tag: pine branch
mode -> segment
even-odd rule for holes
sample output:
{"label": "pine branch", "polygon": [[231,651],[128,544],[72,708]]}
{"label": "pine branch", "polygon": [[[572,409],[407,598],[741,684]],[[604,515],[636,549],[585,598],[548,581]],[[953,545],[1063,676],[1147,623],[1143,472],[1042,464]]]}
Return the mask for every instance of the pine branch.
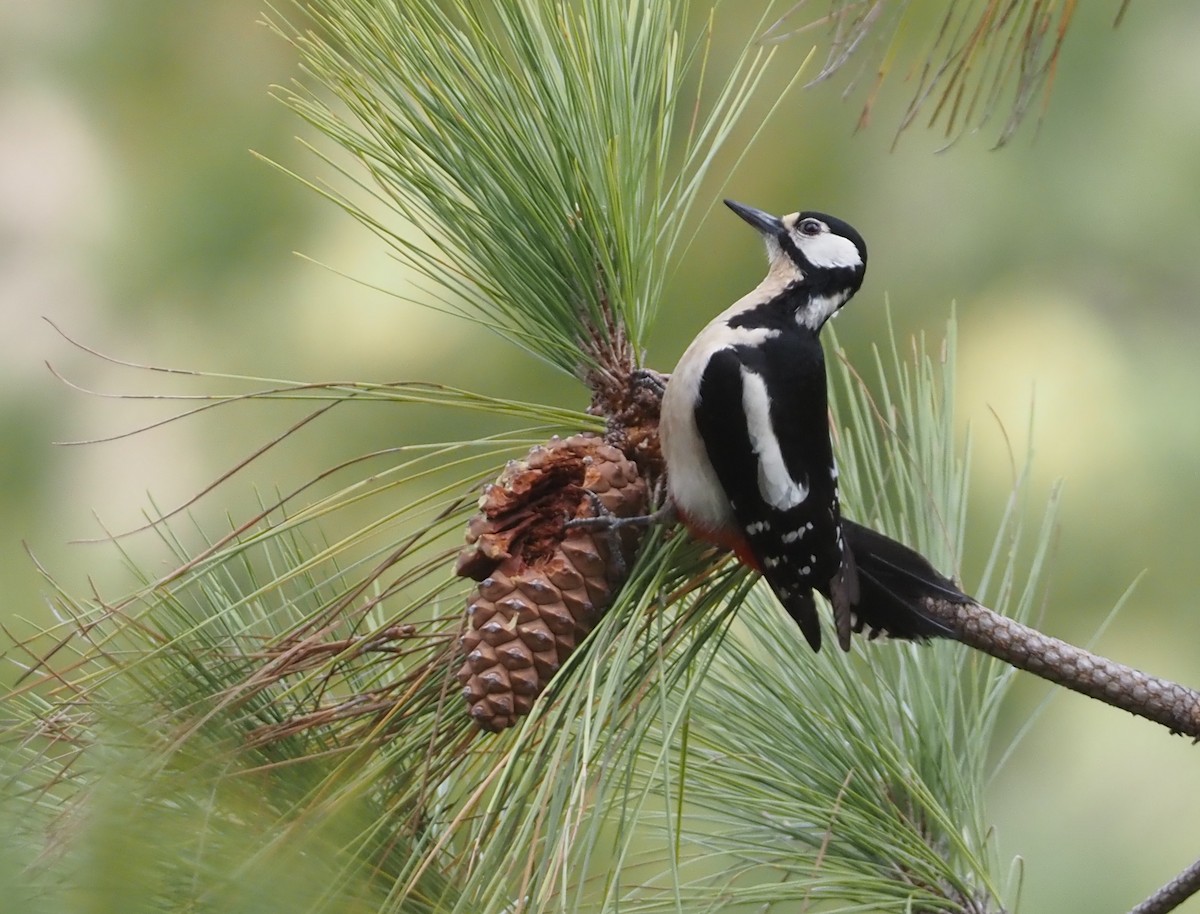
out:
{"label": "pine branch", "polygon": [[[601,425],[633,461],[655,451],[654,403],[629,386],[672,262],[698,222],[688,218],[706,175],[766,71],[771,51],[750,43],[705,81],[712,28],[685,29],[684,3],[561,0],[401,2],[318,0],[293,5],[313,28],[274,23],[300,50],[307,84],[280,94],[354,162],[334,165],[346,187],[318,189],[379,236],[432,290],[426,304],[480,322],[592,387],[592,416],[422,385],[292,384],[264,380],[234,398],[199,396],[184,412],[256,398],[449,405],[529,420],[533,427],[495,438],[410,446],[339,460],[301,487],[262,500],[250,518],[212,536],[186,510],[154,512],[144,530],[160,538],[176,571],[144,570],[112,539],[141,585],[121,600],[71,598],[48,579],[63,623],[16,644],[33,662],[26,682],[4,701],[12,786],[37,809],[31,830],[72,802],[87,809],[99,832],[130,836],[128,859],[148,858],[153,874],[128,881],[167,886],[169,908],[221,912],[249,879],[271,888],[309,858],[302,894],[283,910],[519,911],[534,910],[716,911],[741,901],[967,914],[1002,909],[993,842],[981,812],[986,756],[1011,669],[947,647],[894,646],[797,660],[796,631],[745,575],[684,538],[650,530],[620,594],[512,728],[493,738],[478,735],[456,688],[466,587],[448,573],[468,500],[502,463],[552,434]],[[961,554],[967,477],[952,425],[952,369],[917,348],[903,367],[894,344],[879,414],[904,416],[902,431],[875,421],[874,404],[852,382],[838,431],[846,497],[893,535],[908,534],[946,566]],[[1048,537],[1038,537],[1029,575],[1018,567],[1019,511],[1002,519],[982,596],[1019,618],[1029,608]],[[980,100],[945,95],[943,112],[959,125]],[[835,62],[852,58],[865,33],[842,32]],[[367,517],[343,536],[334,522],[372,500]],[[112,776],[111,746],[121,746],[128,777]],[[980,36],[963,56],[964,72],[988,42]],[[245,470],[261,448],[221,478]]]}
{"label": "pine branch", "polygon": [[1194,895],[1200,892],[1200,860],[1198,860],[1144,901],[1131,910],[1129,914],[1165,914],[1174,910]]}
{"label": "pine branch", "polygon": [[953,630],[961,642],[1018,668],[1074,691],[1165,726],[1172,732],[1200,741],[1200,692],[1113,661],[1042,633],[1013,619],[1001,615],[977,603],[959,603],[931,596],[923,601],[924,608],[933,617]]}
{"label": "pine branch", "polygon": [[[978,794],[991,725],[1007,677],[993,665],[971,665],[972,688],[963,694],[963,652],[886,646],[873,652],[869,672],[833,652],[797,663],[794,627],[764,600],[745,601],[749,577],[712,568],[713,558],[677,536],[668,544],[653,530],[619,600],[558,673],[521,725],[495,741],[476,740],[453,682],[462,604],[458,589],[445,580],[448,542],[465,519],[459,506],[508,441],[479,442],[477,457],[450,459],[469,443],[427,448],[396,468],[394,486],[420,485],[435,466],[455,475],[426,499],[400,496],[415,529],[366,549],[371,527],[334,546],[311,546],[300,535],[368,495],[358,481],[313,502],[307,485],[267,502],[255,517],[202,549],[203,562],[176,544],[181,572],[151,579],[133,599],[89,607],[62,600],[79,621],[56,672],[42,664],[24,692],[53,698],[61,680],[73,708],[95,708],[113,701],[113,689],[131,687],[162,737],[150,754],[220,758],[224,774],[331,763],[301,808],[306,819],[338,814],[354,795],[387,796],[389,809],[371,812],[406,850],[391,871],[406,898],[433,880],[455,884],[447,909],[501,911],[528,892],[544,899],[591,898],[589,881],[563,878],[609,846],[616,821],[622,855],[645,841],[656,799],[677,789],[725,814],[736,808],[742,824],[779,805],[779,784],[807,783],[805,801],[788,817],[772,821],[768,839],[787,849],[799,837],[818,855],[772,857],[767,869],[788,883],[775,894],[799,900],[811,892],[889,909],[988,911],[1001,909]],[[958,541],[965,469],[953,443],[951,358],[937,363],[918,348],[904,367],[895,346],[878,408],[852,373],[841,440],[846,491],[894,530],[915,527],[936,549]],[[352,395],[362,403],[429,402],[427,388],[272,386],[246,379],[264,398]],[[725,853],[746,858],[725,883],[751,899],[763,867],[756,831],[732,829]],[[751,744],[734,719],[756,726],[772,713],[781,723],[756,734],[759,757],[738,781],[728,766],[706,783],[711,758],[732,758]],[[438,390],[444,404],[550,421],[538,407]],[[764,784],[753,772],[764,763],[787,765],[802,756],[777,736],[791,732],[820,763]],[[715,886],[704,879],[691,884],[669,859],[654,864],[701,911]],[[682,859],[705,855],[707,823],[690,819],[674,823]],[[373,825],[355,837],[346,868],[354,873],[379,866]],[[284,816],[263,844],[285,846],[292,819]],[[633,876],[623,865],[612,868],[610,898]],[[904,435],[873,420],[876,413],[902,417]],[[152,527],[175,544],[163,515]],[[891,508],[885,491],[905,484]],[[71,735],[88,730],[87,718],[72,724]],[[1021,611],[1011,593],[999,594],[1012,610]],[[775,696],[795,695],[781,712]],[[869,745],[846,734],[873,733]]]}

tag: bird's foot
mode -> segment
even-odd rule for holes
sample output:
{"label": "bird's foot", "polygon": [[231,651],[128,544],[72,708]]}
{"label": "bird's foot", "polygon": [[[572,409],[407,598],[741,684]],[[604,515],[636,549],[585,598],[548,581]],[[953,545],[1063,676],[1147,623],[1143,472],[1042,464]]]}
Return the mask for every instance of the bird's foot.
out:
{"label": "bird's foot", "polygon": [[582,529],[594,531],[604,537],[608,547],[610,575],[617,579],[623,579],[628,572],[621,541],[621,531],[630,528],[646,527],[658,523],[670,523],[674,518],[674,505],[669,501],[650,514],[621,517],[615,516],[592,490],[583,490],[592,507],[593,516],[568,519],[565,524],[566,529]]}
{"label": "bird's foot", "polygon": [[676,519],[674,503],[668,501],[650,514],[619,517],[607,509],[597,495],[589,490],[584,490],[584,494],[588,498],[594,513],[592,517],[575,518],[567,520],[564,526],[568,529],[588,529],[608,532],[620,530],[629,527],[646,527],[661,523],[671,523]]}
{"label": "bird's foot", "polygon": [[635,387],[640,387],[652,390],[660,398],[664,394],[670,375],[660,373],[651,369],[641,368],[633,371],[630,376]]}

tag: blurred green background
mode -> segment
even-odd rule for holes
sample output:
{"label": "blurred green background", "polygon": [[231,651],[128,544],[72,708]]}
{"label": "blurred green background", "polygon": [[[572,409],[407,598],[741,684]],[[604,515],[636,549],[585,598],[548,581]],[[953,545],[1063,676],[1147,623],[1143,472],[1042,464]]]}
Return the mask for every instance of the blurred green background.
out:
{"label": "blurred green background", "polygon": [[[581,406],[584,391],[469,327],[368,287],[406,293],[408,278],[377,241],[343,213],[247,152],[254,149],[308,177],[327,173],[292,137],[305,130],[267,91],[294,74],[293,51],[257,23],[258,0],[157,3],[132,0],[19,0],[0,5],[0,561],[6,599],[0,621],[48,618],[42,583],[22,543],[69,588],[119,591],[129,583],[111,547],[69,541],[136,527],[151,496],[163,508],[180,504],[299,415],[280,404],[243,406],[109,443],[64,448],[52,442],[114,435],[178,410],[178,404],[100,398],[75,391],[48,372],[46,361],[74,383],[105,392],[204,392],[219,384],[122,368],[75,349],[43,319],[98,351],[140,363],[302,380],[428,380]],[[940,334],[954,301],[960,323],[960,413],[975,443],[974,543],[985,543],[1012,480],[1012,460],[1033,430],[1040,492],[1065,479],[1061,532],[1043,628],[1077,642],[1088,642],[1123,591],[1144,571],[1127,607],[1095,645],[1102,653],[1193,685],[1200,684],[1200,567],[1196,521],[1200,511],[1200,80],[1200,5],[1180,1],[1134,5],[1117,32],[1110,28],[1118,3],[1080,4],[1044,124],[1028,124],[1008,149],[990,150],[1000,122],[938,154],[941,138],[914,126],[890,149],[907,88],[896,73],[867,130],[854,134],[861,96],[841,101],[839,81],[790,96],[720,193],[772,210],[823,209],[851,221],[868,239],[872,262],[865,288],[836,325],[841,340],[860,359],[885,331],[885,296],[901,331]],[[1058,694],[1037,720],[992,788],[991,809],[1004,854],[1027,859],[1023,910],[1066,913],[1125,910],[1200,853],[1200,755],[1185,741],[1081,698]],[[760,277],[761,249],[739,221],[716,208],[672,283],[650,351],[650,364],[668,370],[693,332]],[[332,419],[210,496],[208,511],[242,516],[257,485],[302,481],[340,457],[404,439],[469,436],[461,416],[382,421],[379,409]],[[1050,690],[1023,676],[1006,723],[1015,734]],[[969,555],[961,572],[969,585],[983,558]]]}

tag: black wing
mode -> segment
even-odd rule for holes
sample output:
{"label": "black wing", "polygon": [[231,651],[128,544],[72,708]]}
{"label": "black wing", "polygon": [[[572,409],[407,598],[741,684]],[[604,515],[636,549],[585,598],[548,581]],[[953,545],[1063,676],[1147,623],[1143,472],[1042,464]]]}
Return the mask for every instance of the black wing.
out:
{"label": "black wing", "polygon": [[[827,400],[823,353],[815,335],[782,331],[778,337],[756,347],[733,347],[715,352],[702,375],[695,417],[708,457],[770,586],[815,650],[820,650],[821,634],[812,593],[814,588],[834,600],[839,639],[848,649],[852,605],[858,598],[857,581],[843,543],[827,416]],[[796,484],[789,499],[770,483],[782,480]],[[769,398],[762,394],[769,377]]]}

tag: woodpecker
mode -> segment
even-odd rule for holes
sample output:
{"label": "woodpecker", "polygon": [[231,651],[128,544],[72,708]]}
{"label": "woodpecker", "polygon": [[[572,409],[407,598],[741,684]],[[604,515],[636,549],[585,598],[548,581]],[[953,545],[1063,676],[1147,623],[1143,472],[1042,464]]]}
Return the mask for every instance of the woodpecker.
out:
{"label": "woodpecker", "polygon": [[763,575],[814,651],[821,648],[821,630],[812,593],[815,589],[831,602],[840,647],[848,651],[852,630],[916,639],[951,633],[916,610],[916,598],[932,589],[943,595],[968,599],[915,552],[871,530],[842,519],[828,422],[825,362],[819,335],[823,325],[861,288],[868,254],[862,235],[842,220],[810,210],[781,217],[726,199],[726,205],[763,235],[768,255],[768,274],[755,288],[713,319],[687,348],[668,381],[663,395],[660,428],[670,499],[677,515],[692,534],[734,552],[742,562]]}

